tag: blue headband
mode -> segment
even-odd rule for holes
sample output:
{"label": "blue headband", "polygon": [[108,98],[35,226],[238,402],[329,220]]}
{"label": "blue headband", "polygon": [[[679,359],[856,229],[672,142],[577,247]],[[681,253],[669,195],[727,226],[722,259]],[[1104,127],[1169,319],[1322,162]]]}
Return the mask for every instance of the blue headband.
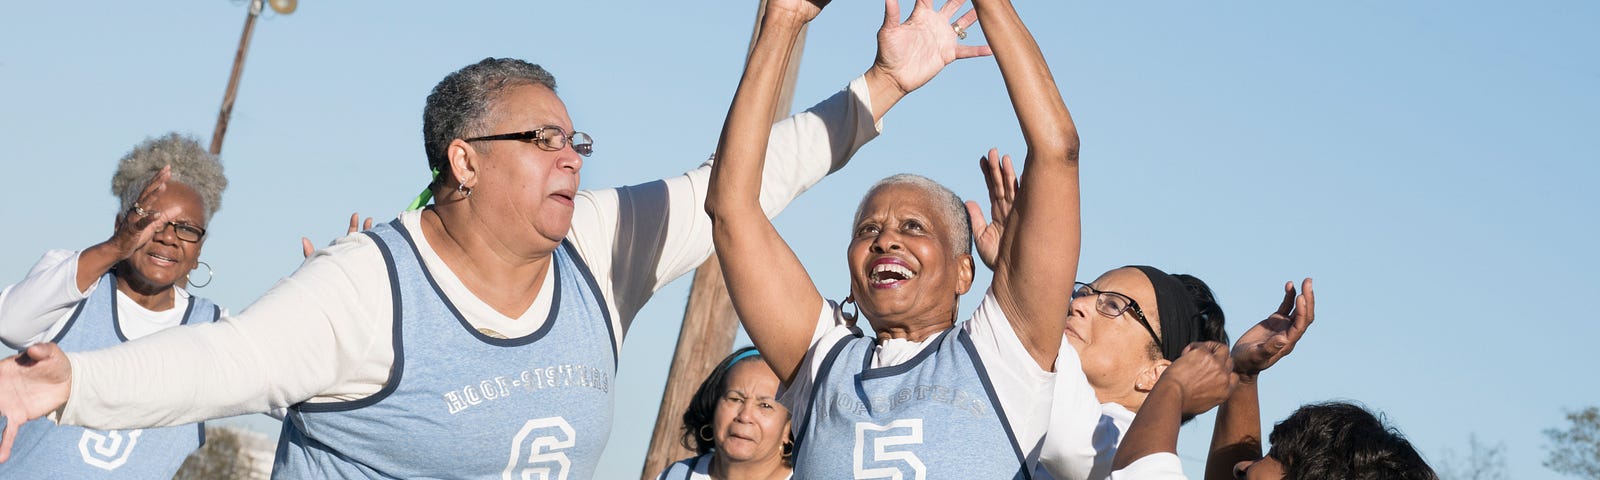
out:
{"label": "blue headband", "polygon": [[728,360],[727,363],[730,367],[738,362],[751,357],[755,357],[760,355],[759,351],[755,349],[751,349],[737,355]]}

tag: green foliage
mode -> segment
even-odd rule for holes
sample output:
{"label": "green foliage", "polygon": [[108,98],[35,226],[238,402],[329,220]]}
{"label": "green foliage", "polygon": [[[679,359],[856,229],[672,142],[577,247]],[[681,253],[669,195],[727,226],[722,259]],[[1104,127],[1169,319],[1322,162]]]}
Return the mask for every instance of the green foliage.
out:
{"label": "green foliage", "polygon": [[1566,429],[1547,429],[1543,432],[1547,437],[1550,444],[1547,448],[1550,452],[1543,465],[1561,474],[1587,479],[1600,479],[1600,407],[1592,406],[1579,411],[1567,412],[1566,417],[1571,423]]}

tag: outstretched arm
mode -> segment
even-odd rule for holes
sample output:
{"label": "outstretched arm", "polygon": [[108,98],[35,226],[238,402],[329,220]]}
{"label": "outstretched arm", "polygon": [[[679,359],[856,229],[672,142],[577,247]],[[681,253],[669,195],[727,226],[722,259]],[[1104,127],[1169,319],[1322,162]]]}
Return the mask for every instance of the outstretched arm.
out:
{"label": "outstretched arm", "polygon": [[1206,480],[1234,479],[1232,468],[1239,462],[1258,459],[1262,456],[1262,440],[1257,382],[1259,374],[1290,353],[1314,320],[1314,296],[1311,279],[1307,278],[1302,283],[1302,293],[1297,296],[1292,282],[1285,283],[1285,296],[1277,311],[1240,336],[1232,350],[1234,369],[1234,387],[1226,402],[1221,405],[1215,425],[1206,468]]}
{"label": "outstretched arm", "polygon": [[798,258],[780,236],[760,206],[760,185],[771,126],[770,120],[794,43],[802,27],[819,13],[825,2],[814,3],[802,0],[770,0],[763,18],[761,29],[724,124],[705,207],[712,220],[712,238],[734,307],[749,336],[783,383],[787,384],[793,377],[804,356],[823,301]]}
{"label": "outstretched arm", "polygon": [[993,292],[1024,346],[1044,370],[1051,370],[1059,349],[1071,291],[1063,286],[1075,280],[1080,244],[1080,217],[1078,175],[1078,136],[1072,120],[1039,47],[1008,0],[974,0],[975,9],[1001,71],[1027,145],[1026,172],[1018,189],[1012,214],[1005,220],[1005,230],[995,262]]}

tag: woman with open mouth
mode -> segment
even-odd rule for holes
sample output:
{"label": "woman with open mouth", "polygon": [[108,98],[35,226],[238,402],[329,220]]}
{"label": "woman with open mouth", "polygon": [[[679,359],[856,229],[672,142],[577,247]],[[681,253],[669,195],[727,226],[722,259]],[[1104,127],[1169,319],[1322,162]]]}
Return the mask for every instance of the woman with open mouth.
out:
{"label": "woman with open mouth", "polygon": [[[770,21],[763,27],[725,125],[706,206],[713,220],[713,237],[733,304],[748,334],[786,388],[780,398],[796,418],[795,478],[1027,478],[1050,409],[1052,377],[1071,294],[1058,286],[1074,280],[1079,250],[1078,138],[1074,124],[1037,45],[1008,0],[975,0],[975,11],[956,18],[941,41],[955,43],[976,18],[983,27],[1014,105],[1027,145],[1027,172],[1005,225],[992,284],[971,319],[957,324],[958,298],[970,288],[974,266],[965,207],[959,197],[933,181],[914,175],[896,175],[873,185],[859,205],[846,255],[851,275],[849,299],[876,333],[867,336],[841,307],[824,300],[796,256],[763,213],[758,195],[768,134],[765,118],[775,101],[778,82],[798,27]],[[935,11],[930,2],[918,2],[904,27],[928,22],[942,28],[964,2],[951,0]],[[812,18],[821,10],[815,3],[771,1],[766,18]],[[898,2],[888,2],[882,39],[899,19]],[[900,71],[896,79],[907,91],[928,80]],[[983,47],[956,48],[957,56],[984,55]]]}
{"label": "woman with open mouth", "polygon": [[[209,265],[202,277],[192,278],[190,273],[197,268],[209,221],[220,207],[220,197],[227,184],[220,162],[191,137],[172,133],[140,143],[122,159],[112,180],[112,192],[120,201],[111,238],[80,251],[48,250],[24,279],[0,292],[0,341],[17,350],[42,342],[55,343],[68,352],[104,348],[181,325],[215,321],[223,310],[209,300],[189,294],[187,287],[203,287],[212,280]],[[13,443],[18,456],[0,466],[0,478],[171,478],[187,456],[203,442],[203,423],[134,430],[96,430],[44,422],[25,423]]]}

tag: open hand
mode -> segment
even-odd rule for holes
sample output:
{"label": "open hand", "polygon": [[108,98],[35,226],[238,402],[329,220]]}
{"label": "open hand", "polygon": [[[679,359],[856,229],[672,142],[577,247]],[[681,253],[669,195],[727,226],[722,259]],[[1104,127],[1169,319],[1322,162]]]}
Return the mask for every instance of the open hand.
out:
{"label": "open hand", "polygon": [[61,407],[66,401],[70,392],[71,368],[64,353],[55,343],[45,343],[32,346],[16,355],[0,360],[0,414],[5,420],[4,432],[0,437],[0,462],[8,461],[16,434],[23,423],[40,417]]}
{"label": "open hand", "polygon": [[1284,297],[1277,311],[1248,330],[1237,339],[1232,350],[1235,371],[1246,381],[1253,381],[1256,375],[1273,365],[1292,351],[1314,319],[1314,293],[1312,289],[1312,279],[1307,278],[1303,280],[1301,295],[1297,295],[1292,282],[1286,282]]}
{"label": "open hand", "polygon": [[969,200],[965,202],[971,223],[972,235],[979,257],[985,266],[993,271],[1001,238],[1004,232],[1005,225],[1020,186],[1009,154],[1001,156],[997,149],[991,148],[985,157],[980,158],[980,167],[986,182],[991,204],[989,221],[985,222],[981,207],[974,201]]}
{"label": "open hand", "polygon": [[171,177],[171,166],[165,166],[150,177],[133,206],[119,218],[112,236],[105,242],[113,247],[121,260],[129,258],[139,249],[150,242],[156,233],[165,228],[170,215],[164,211],[157,211],[154,206],[158,203],[160,196],[166,189],[166,183]]}
{"label": "open hand", "polygon": [[[373,219],[370,217],[366,218],[364,222],[360,223],[360,227],[358,230],[358,222],[360,218],[358,213],[352,213],[348,226],[347,235],[356,233],[358,231],[371,229],[373,224]],[[302,247],[304,257],[309,258],[315,251],[313,244],[307,237],[302,237]]]}
{"label": "open hand", "polygon": [[959,45],[955,26],[965,30],[977,21],[976,11],[972,10],[950,22],[965,0],[949,0],[938,10],[933,9],[931,0],[917,0],[911,14],[904,22],[900,21],[899,0],[886,0],[884,23],[878,33],[878,53],[872,70],[887,76],[901,92],[908,93],[926,84],[947,65],[958,59],[992,55],[992,51],[986,46]]}

